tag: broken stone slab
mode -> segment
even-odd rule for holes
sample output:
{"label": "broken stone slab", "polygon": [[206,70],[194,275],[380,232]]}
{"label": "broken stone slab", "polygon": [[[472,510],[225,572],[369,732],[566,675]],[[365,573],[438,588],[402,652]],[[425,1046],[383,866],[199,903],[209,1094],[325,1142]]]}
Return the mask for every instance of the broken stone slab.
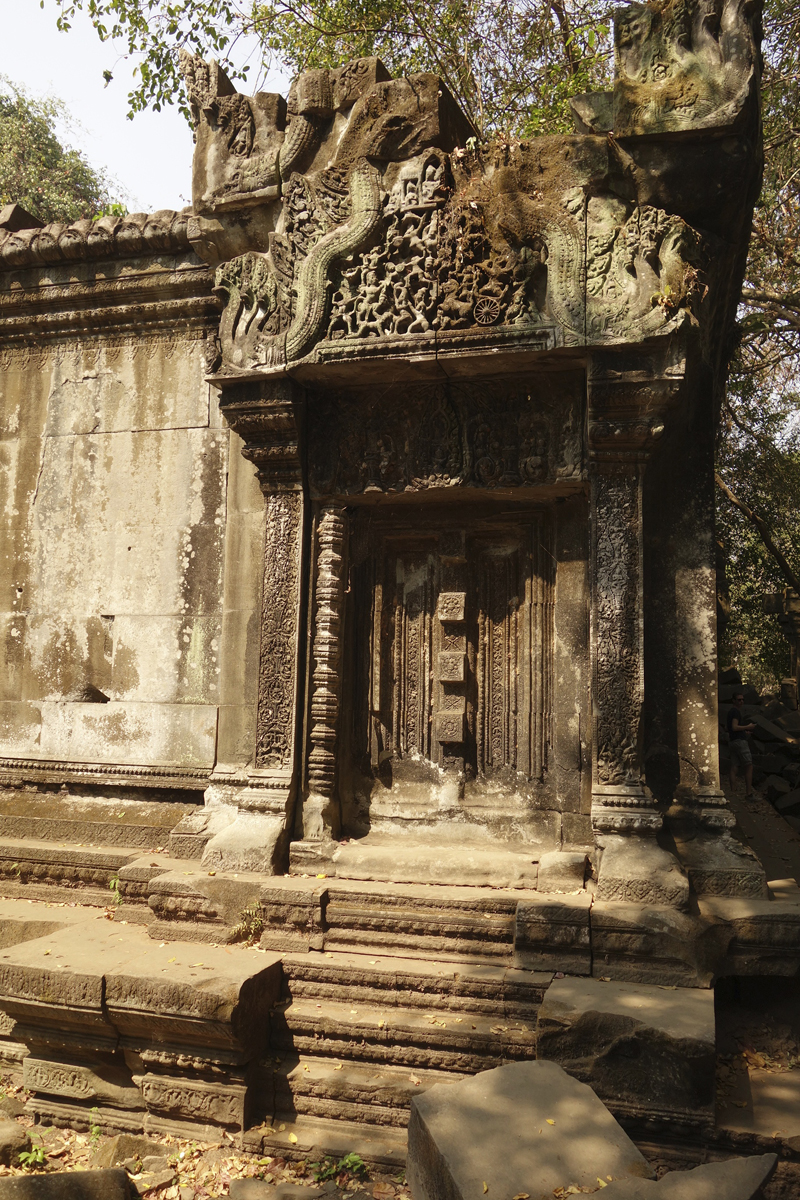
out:
{"label": "broken stone slab", "polygon": [[25,1129],[20,1126],[16,1121],[8,1117],[3,1116],[0,1120],[0,1163],[6,1166],[18,1165],[19,1154],[30,1149],[30,1139]]}
{"label": "broken stone slab", "polygon": [[0,1200],[135,1200],[136,1193],[126,1171],[116,1170],[105,1170],[47,1173],[41,1175],[35,1174],[0,1179]]}
{"label": "broken stone slab", "polygon": [[152,1155],[158,1144],[152,1140],[142,1135],[130,1134],[120,1134],[112,1138],[98,1149],[94,1157],[94,1161],[97,1167],[109,1169],[131,1160],[143,1161],[146,1156]]}
{"label": "broken stone slab", "polygon": [[514,966],[523,968],[558,971],[573,975],[587,975],[591,973],[592,958],[590,924],[591,895],[585,892],[573,895],[543,896],[519,902],[516,909],[514,939]]}
{"label": "broken stone slab", "polygon": [[676,858],[654,840],[632,837],[609,835],[604,838],[598,877],[597,899],[667,906],[682,910],[687,908],[689,900],[689,881]]}
{"label": "broken stone slab", "polygon": [[773,1174],[777,1163],[777,1154],[763,1155],[705,1164],[690,1170],[670,1172],[657,1182],[649,1180],[622,1180],[611,1183],[603,1192],[604,1200],[753,1200],[761,1194],[761,1189]]}
{"label": "broken stone slab", "polygon": [[616,1114],[651,1117],[655,1115],[714,1130],[715,1028],[713,991],[680,987],[668,990],[658,986],[566,978],[553,981],[539,1009],[537,1029],[537,1058],[555,1061],[572,1076],[591,1086]]}
{"label": "broken stone slab", "polygon": [[591,1088],[572,1078],[556,1063],[539,1061],[506,1065],[451,1084],[438,1084],[413,1099],[408,1130],[407,1177],[413,1200],[483,1200],[484,1196],[509,1198],[523,1192],[532,1200],[552,1200],[554,1189],[595,1185],[598,1177],[648,1179],[654,1175],[650,1166]]}
{"label": "broken stone slab", "polygon": [[576,893],[583,890],[588,866],[588,857],[584,851],[566,851],[558,850],[543,854],[539,863],[537,890],[543,893]]}

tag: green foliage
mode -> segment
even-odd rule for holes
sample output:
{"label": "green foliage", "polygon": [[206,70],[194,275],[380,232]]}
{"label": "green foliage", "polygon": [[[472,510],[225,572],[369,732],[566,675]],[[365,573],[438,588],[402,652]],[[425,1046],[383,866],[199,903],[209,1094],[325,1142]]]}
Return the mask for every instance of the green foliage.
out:
{"label": "green foliage", "polygon": [[22,1167],[29,1170],[34,1170],[39,1169],[47,1165],[47,1156],[42,1145],[32,1145],[30,1150],[21,1152],[18,1157],[19,1162]]}
{"label": "green foliage", "polygon": [[263,931],[264,926],[263,917],[263,912],[258,902],[253,902],[242,910],[239,922],[233,928],[230,935],[230,942],[237,942],[243,941],[248,942],[257,940]]}
{"label": "green foliage", "polygon": [[120,880],[118,875],[114,874],[111,878],[108,885],[113,897],[113,903],[119,906],[122,902],[122,897],[120,891]]}
{"label": "green foliage", "polygon": [[314,1172],[313,1177],[317,1183],[337,1178],[344,1174],[357,1178],[364,1178],[367,1173],[366,1165],[358,1154],[351,1152],[338,1160],[334,1158],[326,1158],[320,1163],[310,1163],[309,1167]]}
{"label": "green foliage", "polygon": [[[800,133],[796,116],[800,108],[800,11],[793,0],[766,0],[763,97],[765,149],[764,185],[755,214],[739,319],[740,344],[734,359],[718,438],[717,458],[719,473],[740,499],[762,518],[795,573],[800,574],[800,527],[797,516],[800,487]],[[718,506],[718,532],[725,556],[732,613],[719,650],[723,664],[735,663],[756,686],[772,690],[788,670],[789,651],[775,617],[762,614],[762,597],[787,585],[776,563],[750,522],[720,495]]]}
{"label": "green foliage", "polygon": [[92,1146],[96,1146],[99,1141],[102,1134],[102,1129],[97,1122],[99,1115],[99,1108],[96,1106],[90,1109],[93,1120],[89,1127],[90,1138]]}
{"label": "green foliage", "polygon": [[179,48],[219,59],[233,79],[246,79],[248,66],[236,69],[234,61],[240,41],[254,38],[260,49],[262,71],[278,64],[294,71],[336,65],[353,57],[378,55],[395,75],[427,70],[439,74],[482,135],[497,129],[515,136],[572,129],[567,105],[570,96],[607,83],[610,73],[610,23],[605,15],[608,5],[588,0],[392,0],[93,0],[49,0],[58,8],[58,26],[68,30],[77,11],[86,11],[102,40],[121,39],[136,62],[137,84],[129,96],[131,113],[176,102],[189,117],[176,53]]}
{"label": "green foliage", "polygon": [[0,75],[0,205],[16,202],[44,222],[70,222],[100,214],[111,204],[110,182],[103,173],[92,168],[80,152],[64,147],[59,139],[58,127],[69,128],[69,116],[63,104],[53,98],[36,99]]}

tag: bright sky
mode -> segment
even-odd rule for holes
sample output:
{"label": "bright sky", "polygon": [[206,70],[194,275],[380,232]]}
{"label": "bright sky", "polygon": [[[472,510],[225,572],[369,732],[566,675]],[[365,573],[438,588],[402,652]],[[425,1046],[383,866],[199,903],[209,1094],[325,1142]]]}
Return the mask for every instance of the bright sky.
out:
{"label": "bright sky", "polygon": [[[191,201],[192,135],[186,120],[173,108],[136,115],[132,121],[127,120],[127,95],[132,85],[132,64],[120,60],[117,48],[101,42],[88,21],[80,14],[67,34],[56,29],[57,8],[53,0],[45,0],[44,11],[37,0],[0,0],[2,31],[0,38],[0,73],[37,96],[50,94],[63,100],[80,126],[63,139],[84,153],[93,166],[105,168],[126,193],[125,200],[130,211],[154,211],[161,208],[182,208]],[[265,89],[286,91],[286,80],[270,78]],[[112,70],[114,80],[105,88],[102,70]]]}

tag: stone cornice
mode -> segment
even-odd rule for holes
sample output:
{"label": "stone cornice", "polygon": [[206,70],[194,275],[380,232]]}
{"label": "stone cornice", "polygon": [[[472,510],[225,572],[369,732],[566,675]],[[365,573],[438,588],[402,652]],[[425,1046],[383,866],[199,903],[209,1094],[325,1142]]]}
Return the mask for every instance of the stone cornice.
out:
{"label": "stone cornice", "polygon": [[146,335],[190,327],[216,329],[220,304],[212,292],[213,280],[207,267],[186,247],[168,252],[143,252],[136,258],[111,258],[100,263],[78,262],[43,265],[0,276],[0,344],[8,348],[16,344],[66,338],[123,335]]}
{"label": "stone cornice", "polygon": [[44,265],[81,261],[140,257],[145,255],[183,252],[190,249],[187,229],[190,213],[161,210],[153,214],[140,213],[119,217],[106,217],[96,220],[84,220],[68,225],[56,224],[15,232],[0,230],[0,271],[12,271]]}

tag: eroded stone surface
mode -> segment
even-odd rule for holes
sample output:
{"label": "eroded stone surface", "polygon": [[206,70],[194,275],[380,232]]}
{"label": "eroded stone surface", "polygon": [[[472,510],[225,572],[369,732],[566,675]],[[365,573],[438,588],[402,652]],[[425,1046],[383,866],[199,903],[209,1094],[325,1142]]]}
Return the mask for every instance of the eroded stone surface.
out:
{"label": "eroded stone surface", "polygon": [[537,1058],[554,1060],[573,1076],[587,1083],[615,1111],[635,1115],[658,1113],[713,1129],[715,1054],[714,996],[711,990],[648,986],[583,979],[558,979],[548,988],[537,1018]]}

